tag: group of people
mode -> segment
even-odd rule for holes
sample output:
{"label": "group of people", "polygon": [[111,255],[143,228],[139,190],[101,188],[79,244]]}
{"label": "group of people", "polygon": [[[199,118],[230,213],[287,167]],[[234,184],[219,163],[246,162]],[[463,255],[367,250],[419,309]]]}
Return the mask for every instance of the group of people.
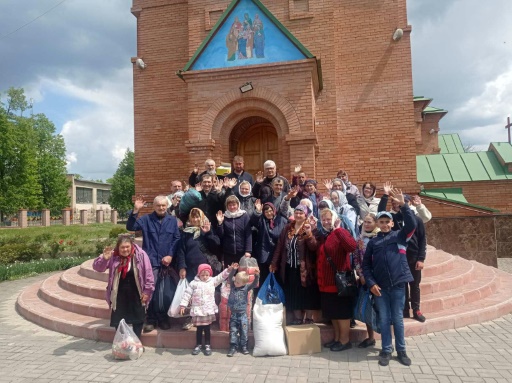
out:
{"label": "group of people", "polygon": [[[322,181],[327,193],[320,193],[317,181],[307,177],[301,166],[296,165],[291,181],[278,174],[275,163],[269,159],[263,165],[264,171],[253,176],[245,171],[243,157],[234,156],[231,173],[217,176],[215,161],[208,159],[202,172],[196,165],[185,188],[181,181],[172,181],[170,195],[155,197],[152,213],[139,217],[139,212],[145,204],[143,198],[137,197],[126,227],[131,231],[142,231],[143,239],[142,249],[131,240],[121,236],[115,249],[108,249],[93,262],[95,269],[101,271],[110,268],[107,300],[112,309],[111,326],[117,326],[122,316],[137,334],[170,327],[167,309],[162,303],[162,279],[169,275],[188,280],[190,285],[181,302],[182,311],[191,306],[191,319],[185,323],[184,329],[197,326],[197,344],[192,353],[210,355],[210,326],[217,312],[215,289],[224,279],[233,284],[229,299],[231,312],[229,357],[238,351],[247,354],[247,292],[257,286],[258,280],[265,280],[271,271],[284,288],[287,311],[294,313],[289,324],[298,325],[329,319],[333,326],[333,340],[323,345],[333,351],[344,351],[352,347],[349,336],[353,322],[355,298],[339,296],[335,281],[336,272],[355,272],[361,289],[371,291],[377,309],[382,342],[379,364],[388,365],[393,350],[391,328],[393,324],[398,361],[406,365],[412,364],[405,350],[403,317],[411,317],[422,322],[426,321],[420,309],[420,282],[426,254],[426,238],[424,225],[432,216],[418,196],[411,197],[387,183],[383,185],[381,198],[376,198],[377,188],[372,182],[365,182],[360,189],[350,182],[346,171],[340,170],[333,179]],[[258,264],[257,277],[251,284],[245,272],[238,272],[238,263],[242,257],[254,257]],[[357,346],[364,348],[375,345],[374,330],[367,324],[368,337]],[[127,303],[130,294],[134,294],[138,301]],[[156,286],[160,293],[152,294]]]}

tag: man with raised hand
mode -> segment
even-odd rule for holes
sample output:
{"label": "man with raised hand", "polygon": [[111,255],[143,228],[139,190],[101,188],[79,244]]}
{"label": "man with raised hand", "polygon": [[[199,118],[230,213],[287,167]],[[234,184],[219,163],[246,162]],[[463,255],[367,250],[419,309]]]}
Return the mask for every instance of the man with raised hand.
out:
{"label": "man with raised hand", "polygon": [[[167,197],[162,194],[154,198],[153,207],[154,211],[151,213],[138,218],[139,211],[144,207],[145,203],[143,197],[139,196],[135,199],[134,208],[130,214],[126,226],[127,230],[132,231],[142,231],[143,239],[142,248],[147,254],[150,260],[153,271],[155,286],[158,286],[160,271],[164,268],[169,269],[175,253],[175,249],[180,236],[177,220],[176,218],[167,213],[168,204]],[[158,294],[154,294],[148,308],[146,321],[143,332],[151,332],[157,326],[164,330],[169,329],[170,327],[167,314],[168,308],[160,309],[158,301]],[[171,302],[173,297],[167,297],[166,301]]]}

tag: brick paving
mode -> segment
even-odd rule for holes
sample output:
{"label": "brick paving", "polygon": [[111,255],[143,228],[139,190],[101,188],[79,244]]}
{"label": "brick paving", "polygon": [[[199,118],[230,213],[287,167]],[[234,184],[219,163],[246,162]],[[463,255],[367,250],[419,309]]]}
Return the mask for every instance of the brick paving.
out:
{"label": "brick paving", "polygon": [[54,383],[111,382],[274,382],[325,382],[378,383],[382,382],[453,383],[465,382],[504,383],[512,382],[512,314],[483,324],[407,338],[407,348],[414,365],[406,368],[393,359],[388,367],[382,367],[377,364],[378,349],[364,350],[354,349],[340,353],[327,351],[313,355],[257,358],[237,354],[234,358],[226,358],[226,350],[216,351],[210,357],[190,355],[190,350],[148,348],[142,358],[137,361],[116,361],[111,357],[110,344],[76,338],[47,330],[23,319],[15,310],[15,300],[21,289],[49,276],[45,275],[22,280],[0,283],[0,382],[50,382]]}

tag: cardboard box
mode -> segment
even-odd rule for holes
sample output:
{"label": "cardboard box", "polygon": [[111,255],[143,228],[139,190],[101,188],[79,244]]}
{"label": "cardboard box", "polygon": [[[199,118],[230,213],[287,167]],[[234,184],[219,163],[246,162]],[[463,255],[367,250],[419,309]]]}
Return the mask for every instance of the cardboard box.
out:
{"label": "cardboard box", "polygon": [[296,355],[317,353],[321,353],[321,341],[320,330],[318,326],[314,324],[307,325],[287,326],[285,328],[285,334],[288,347],[288,355]]}

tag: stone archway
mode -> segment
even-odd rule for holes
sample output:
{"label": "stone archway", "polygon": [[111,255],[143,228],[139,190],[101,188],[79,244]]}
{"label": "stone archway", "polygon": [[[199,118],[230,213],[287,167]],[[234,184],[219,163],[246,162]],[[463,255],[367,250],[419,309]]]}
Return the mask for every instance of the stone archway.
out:
{"label": "stone archway", "polygon": [[279,169],[281,163],[278,134],[275,127],[268,119],[258,116],[251,116],[240,120],[231,131],[229,143],[230,155],[231,159],[235,155],[240,155],[244,157],[246,171],[254,175],[261,170],[264,162],[269,159],[275,161]]}

